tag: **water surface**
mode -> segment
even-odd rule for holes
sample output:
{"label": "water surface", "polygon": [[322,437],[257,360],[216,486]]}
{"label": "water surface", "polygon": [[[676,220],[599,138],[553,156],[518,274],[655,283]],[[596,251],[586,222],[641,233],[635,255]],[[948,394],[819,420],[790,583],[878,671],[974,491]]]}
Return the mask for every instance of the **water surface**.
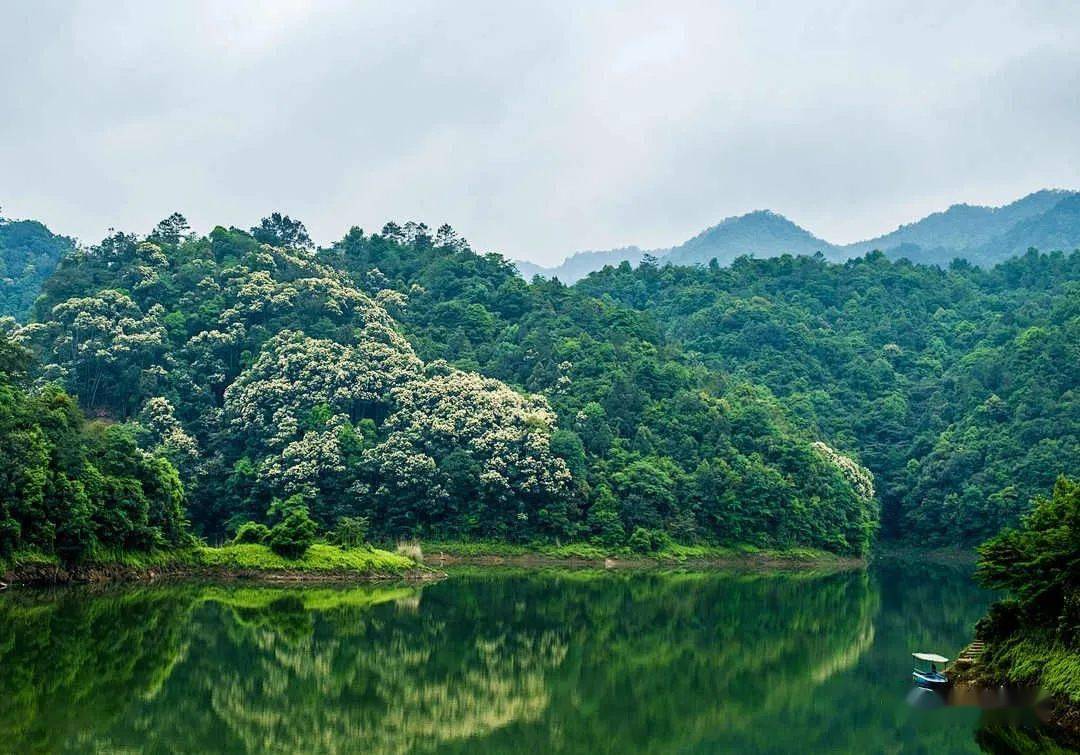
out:
{"label": "water surface", "polygon": [[964,567],[899,565],[835,574],[467,571],[428,586],[329,588],[180,585],[105,590],[9,591],[0,597],[0,745],[16,751],[515,753],[824,752],[979,752],[980,712],[968,708],[919,712],[905,705],[912,649],[953,653],[963,645],[991,597],[973,585]]}

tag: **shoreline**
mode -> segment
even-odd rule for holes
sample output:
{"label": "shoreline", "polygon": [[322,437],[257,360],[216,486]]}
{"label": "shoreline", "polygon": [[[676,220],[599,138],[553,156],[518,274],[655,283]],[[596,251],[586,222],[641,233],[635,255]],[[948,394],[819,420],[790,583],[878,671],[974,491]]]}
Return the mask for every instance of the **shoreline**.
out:
{"label": "shoreline", "polygon": [[607,557],[597,559],[567,556],[554,556],[541,553],[506,555],[456,554],[439,552],[426,556],[426,563],[439,566],[481,566],[496,567],[592,569],[619,570],[640,570],[678,568],[708,570],[716,568],[742,568],[753,571],[781,570],[820,570],[825,569],[843,571],[865,568],[867,562],[860,559],[812,560],[769,557],[737,557],[674,559],[639,557]]}
{"label": "shoreline", "polygon": [[139,583],[192,580],[213,581],[255,581],[277,583],[356,583],[395,581],[427,581],[445,578],[445,574],[404,556],[372,548],[345,549],[317,543],[302,558],[286,559],[262,545],[247,544],[217,547],[198,546],[190,549],[150,553],[129,553],[95,559],[80,564],[63,564],[56,559],[37,555],[15,559],[0,570],[0,581],[10,587],[38,587],[82,584]]}
{"label": "shoreline", "polygon": [[1080,748],[1080,705],[1068,701],[1057,696],[1051,696],[1043,708],[1047,717],[1042,722],[1056,731],[1061,737],[1065,744],[1073,748]]}
{"label": "shoreline", "polygon": [[260,545],[201,546],[180,551],[145,554],[127,553],[76,564],[62,564],[56,559],[38,555],[25,556],[0,566],[0,586],[25,587],[191,580],[228,582],[239,581],[300,584],[355,583],[398,581],[421,582],[440,580],[448,576],[440,568],[457,566],[626,570],[645,570],[671,568],[707,570],[724,568],[751,571],[846,571],[866,568],[870,560],[805,549],[777,550],[741,549],[678,545],[664,552],[648,554],[602,550],[588,545],[548,546],[542,545],[522,546],[499,543],[435,543],[419,544],[424,552],[421,562],[386,550],[368,547],[346,550],[319,543],[301,559],[284,559]]}
{"label": "shoreline", "polygon": [[922,549],[909,544],[891,541],[878,544],[872,549],[868,557],[869,562],[901,560],[916,558],[923,562],[938,564],[964,566],[974,566],[978,558],[977,550],[973,547],[938,547]]}
{"label": "shoreline", "polygon": [[479,566],[533,568],[594,568],[610,570],[623,569],[686,568],[690,569],[739,568],[750,570],[845,570],[865,568],[869,559],[843,556],[809,549],[773,550],[745,549],[701,546],[674,546],[658,553],[645,554],[616,550],[605,550],[589,545],[573,544],[565,546],[521,546],[497,543],[473,543],[434,542],[423,544],[425,563],[441,566]]}
{"label": "shoreline", "polygon": [[[347,550],[319,543],[311,548],[331,557],[328,563],[311,564],[307,556],[294,560],[282,558],[263,546],[251,545],[199,546],[189,549],[148,554],[133,552],[112,555],[79,564],[65,565],[54,558],[32,553],[0,565],[0,591],[5,586],[58,585],[84,583],[141,582],[168,579],[318,583],[377,582],[393,580],[426,581],[446,576],[436,569],[457,566],[626,570],[663,568],[710,569],[722,568],[752,571],[845,571],[868,568],[879,562],[915,558],[936,563],[967,565],[974,562],[974,553],[966,549],[919,549],[902,545],[876,548],[864,557],[846,556],[810,548],[764,549],[748,546],[671,546],[656,553],[638,553],[622,549],[605,549],[584,543],[523,545],[485,541],[420,542],[422,561],[368,546]],[[262,551],[257,558],[251,558],[255,549]]]}
{"label": "shoreline", "polygon": [[1036,698],[1034,709],[1040,722],[1051,731],[1055,739],[1072,748],[1080,748],[1080,703],[1071,700],[1067,695],[1043,689],[1041,684],[1027,679],[1019,680],[1010,677],[1008,673],[992,669],[985,662],[977,661],[971,665],[960,670],[954,681],[954,688],[974,690],[974,694],[978,695],[979,691],[1007,689],[1033,689]]}
{"label": "shoreline", "polygon": [[141,567],[112,564],[89,564],[70,567],[58,566],[42,566],[20,567],[7,570],[0,581],[9,589],[24,587],[35,588],[95,584],[140,584],[181,581],[238,582],[254,582],[284,584],[357,584],[399,581],[406,582],[424,582],[444,579],[447,574],[431,569],[419,568],[402,571],[378,571],[282,569],[251,569],[210,566],[199,567],[186,565]]}

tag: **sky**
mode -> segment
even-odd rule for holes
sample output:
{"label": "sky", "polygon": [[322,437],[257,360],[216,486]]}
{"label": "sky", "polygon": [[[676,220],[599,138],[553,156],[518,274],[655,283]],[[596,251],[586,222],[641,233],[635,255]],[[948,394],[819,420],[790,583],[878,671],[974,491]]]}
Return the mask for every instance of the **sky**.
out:
{"label": "sky", "polygon": [[837,2],[593,2],[276,0],[0,2],[0,211],[6,217],[40,219],[54,230],[93,244],[111,228],[142,233],[173,211],[183,212],[199,233],[219,224],[249,227],[275,209],[303,220],[318,243],[330,243],[355,225],[373,233],[389,220],[449,223],[477,249],[548,264],[581,249],[672,246],[730,215],[771,208],[835,244],[871,237],[956,202],[1002,204],[1039,188],[1080,188],[1080,2],[1066,1]]}

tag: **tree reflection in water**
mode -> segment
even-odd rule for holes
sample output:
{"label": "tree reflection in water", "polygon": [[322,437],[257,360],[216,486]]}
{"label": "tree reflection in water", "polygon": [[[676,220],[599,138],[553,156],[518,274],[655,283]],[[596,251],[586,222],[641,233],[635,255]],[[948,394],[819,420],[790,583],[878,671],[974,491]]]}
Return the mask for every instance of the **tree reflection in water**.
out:
{"label": "tree reflection in water", "polygon": [[908,644],[928,634],[957,643],[986,605],[965,574],[936,578],[954,602],[949,612],[907,617],[896,609],[923,599],[909,594],[915,581],[881,571],[830,574],[606,573],[580,572],[470,572],[427,587],[294,588],[179,585],[128,590],[9,594],[0,599],[0,689],[8,703],[0,714],[0,737],[20,752],[68,750],[335,752],[596,752],[894,750],[912,744],[975,750],[974,719],[924,727],[904,703]]}

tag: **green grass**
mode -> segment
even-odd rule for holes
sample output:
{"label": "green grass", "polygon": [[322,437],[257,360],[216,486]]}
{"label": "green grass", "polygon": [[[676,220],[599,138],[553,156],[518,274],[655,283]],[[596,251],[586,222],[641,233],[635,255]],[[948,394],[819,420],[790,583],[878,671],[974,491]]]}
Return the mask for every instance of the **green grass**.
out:
{"label": "green grass", "polygon": [[1022,634],[1015,638],[994,643],[988,650],[988,655],[984,662],[989,673],[1014,683],[1038,683],[1044,692],[1065,697],[1071,704],[1080,704],[1080,648],[1069,648],[1045,634]]}
{"label": "green grass", "polygon": [[654,560],[663,562],[710,561],[772,560],[796,562],[835,562],[843,560],[834,553],[808,548],[764,549],[749,545],[737,546],[684,545],[672,544],[657,552],[640,553],[624,548],[605,548],[587,543],[573,543],[562,545],[546,543],[516,544],[494,541],[431,541],[420,544],[430,557],[440,553],[456,557],[539,557],[559,559],[601,561],[607,558],[630,560]]}
{"label": "green grass", "polygon": [[[256,544],[227,545],[219,547],[198,546],[176,550],[130,551],[101,549],[90,555],[83,564],[88,567],[120,566],[135,569],[187,567],[198,569],[229,571],[304,572],[355,572],[369,574],[398,574],[422,567],[408,557],[379,549],[364,547],[345,549],[332,545],[316,543],[299,559],[285,558],[264,545]],[[59,564],[55,556],[32,552],[15,553],[4,565],[8,568]]]}
{"label": "green grass", "polygon": [[197,549],[199,564],[226,569],[280,571],[353,571],[373,573],[398,573],[417,568],[418,564],[410,558],[383,550],[362,548],[347,549],[325,544],[315,544],[300,558],[292,559],[281,556],[265,545],[253,544],[240,544],[218,547],[201,547]]}
{"label": "green grass", "polygon": [[55,555],[47,554],[34,550],[28,550],[24,551],[18,551],[12,554],[7,559],[0,559],[0,572],[9,569],[15,569],[20,567],[41,566],[55,566],[59,565],[59,560]]}

